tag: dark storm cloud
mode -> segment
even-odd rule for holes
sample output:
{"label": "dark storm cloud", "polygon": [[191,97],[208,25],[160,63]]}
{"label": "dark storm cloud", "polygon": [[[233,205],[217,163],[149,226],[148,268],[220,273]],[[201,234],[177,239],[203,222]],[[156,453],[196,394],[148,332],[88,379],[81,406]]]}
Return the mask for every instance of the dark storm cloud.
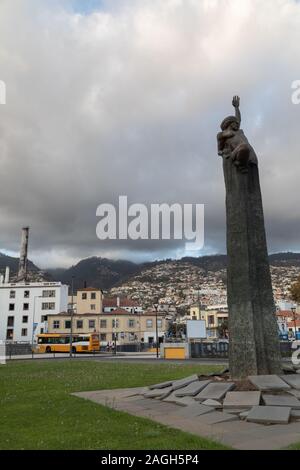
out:
{"label": "dark storm cloud", "polygon": [[222,117],[232,113],[231,96],[238,93],[242,98],[243,127],[259,156],[270,250],[299,249],[299,177],[300,171],[299,146],[300,107],[291,103],[291,82],[299,78],[300,5],[292,0],[151,0],[103,2],[105,8],[95,12],[73,9],[71,1],[3,0],[0,5],[0,78],[7,84],[7,105],[0,107],[0,151],[1,169],[0,184],[1,250],[18,251],[20,226],[31,225],[30,252],[35,262],[44,266],[67,265],[79,258],[94,255],[145,259],[184,255],[184,244],[173,242],[100,242],[96,237],[96,208],[101,203],[117,203],[119,195],[128,195],[130,203],[197,203],[206,205],[205,248],[203,252],[225,252],[224,188],[221,161],[216,155],[216,135]]}

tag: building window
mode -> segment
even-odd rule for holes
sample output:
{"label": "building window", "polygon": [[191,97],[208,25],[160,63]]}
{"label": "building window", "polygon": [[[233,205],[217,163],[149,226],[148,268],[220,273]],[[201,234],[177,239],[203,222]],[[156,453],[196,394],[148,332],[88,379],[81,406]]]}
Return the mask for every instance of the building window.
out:
{"label": "building window", "polygon": [[146,324],[147,328],[152,328],[153,327],[153,323],[152,319],[147,319]]}
{"label": "building window", "polygon": [[95,329],[95,320],[89,320],[89,329]]}
{"label": "building window", "polygon": [[14,311],[15,309],[15,304],[9,304],[9,311]]}
{"label": "building window", "polygon": [[22,323],[28,323],[28,316],[23,316],[22,319]]}
{"label": "building window", "polygon": [[161,328],[162,326],[162,320],[160,319],[158,319],[157,322],[158,327]]}
{"label": "building window", "polygon": [[114,318],[112,321],[112,327],[114,328],[118,328],[119,326],[119,320],[117,319],[115,320]]}
{"label": "building window", "polygon": [[29,290],[25,290],[24,293],[24,298],[29,298],[30,296],[30,291]]}
{"label": "building window", "polygon": [[41,328],[40,330],[40,334],[43,334],[44,332],[44,328]]}
{"label": "building window", "polygon": [[128,323],[129,327],[129,328],[133,328],[135,325],[135,321],[133,319],[129,319]]}
{"label": "building window", "polygon": [[23,306],[23,310],[29,310],[29,303],[24,303]]}
{"label": "building window", "polygon": [[24,337],[28,335],[28,331],[27,328],[22,328],[21,332],[21,336]]}
{"label": "building window", "polygon": [[91,310],[96,310],[96,305],[95,304],[91,304],[90,306]]}
{"label": "building window", "polygon": [[6,340],[13,340],[13,329],[7,329]]}
{"label": "building window", "polygon": [[14,318],[13,316],[9,316],[7,322],[7,326],[10,327],[14,327]]}
{"label": "building window", "polygon": [[100,320],[100,328],[106,329],[107,327],[107,320]]}
{"label": "building window", "polygon": [[213,315],[209,315],[208,318],[208,322],[209,326],[214,325],[214,316]]}
{"label": "building window", "polygon": [[87,298],[87,293],[82,293],[82,300],[86,300]]}
{"label": "building window", "polygon": [[82,329],[83,327],[83,320],[77,320],[76,324],[77,328],[78,329]]}
{"label": "building window", "polygon": [[96,299],[96,294],[97,293],[93,292],[91,294],[91,299],[94,300]]}
{"label": "building window", "polygon": [[101,333],[100,336],[100,341],[106,341],[107,335],[105,333]]}
{"label": "building window", "polygon": [[51,297],[55,297],[56,295],[56,291],[54,290],[43,290],[42,293],[42,297],[47,298]]}
{"label": "building window", "polygon": [[11,290],[10,293],[10,299],[15,299],[16,293],[14,290]]}
{"label": "building window", "polygon": [[55,310],[55,303],[53,302],[43,302],[42,305],[42,310]]}
{"label": "building window", "polygon": [[42,315],[41,318],[41,322],[47,322],[48,318],[47,315]]}
{"label": "building window", "polygon": [[59,329],[60,327],[60,321],[58,320],[54,320],[53,323],[53,329]]}
{"label": "building window", "polygon": [[65,323],[65,329],[71,329],[71,321],[70,320],[66,320]]}

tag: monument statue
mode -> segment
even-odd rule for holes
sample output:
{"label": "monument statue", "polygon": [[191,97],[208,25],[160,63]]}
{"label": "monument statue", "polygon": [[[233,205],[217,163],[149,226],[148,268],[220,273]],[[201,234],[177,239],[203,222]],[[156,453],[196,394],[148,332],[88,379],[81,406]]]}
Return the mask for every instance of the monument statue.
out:
{"label": "monument statue", "polygon": [[227,282],[229,317],[229,365],[231,376],[235,378],[243,378],[249,375],[276,374],[281,372],[281,362],[277,321],[272,288],[265,230],[263,210],[258,167],[258,160],[255,152],[241,128],[240,98],[235,96],[232,103],[235,109],[235,116],[226,117],[220,126],[222,131],[217,135],[218,145],[218,153],[223,159],[223,166],[226,190],[227,244],[228,265],[227,270]]}

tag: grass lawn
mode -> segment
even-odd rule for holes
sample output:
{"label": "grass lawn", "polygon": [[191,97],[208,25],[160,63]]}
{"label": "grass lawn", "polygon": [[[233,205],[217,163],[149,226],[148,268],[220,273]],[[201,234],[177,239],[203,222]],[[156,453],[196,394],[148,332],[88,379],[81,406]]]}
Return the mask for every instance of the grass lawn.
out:
{"label": "grass lawn", "polygon": [[72,361],[66,360],[12,362],[0,367],[0,449],[100,449],[104,450],[149,449],[179,449],[183,450],[204,449],[225,449],[222,445],[206,439],[166,427],[147,419],[139,418],[98,405],[70,395],[71,392],[93,390],[137,387],[147,385],[170,379],[177,379],[196,373],[206,373],[220,370],[221,366],[208,365],[206,366],[178,364],[133,364],[121,362],[108,362],[81,360]]}

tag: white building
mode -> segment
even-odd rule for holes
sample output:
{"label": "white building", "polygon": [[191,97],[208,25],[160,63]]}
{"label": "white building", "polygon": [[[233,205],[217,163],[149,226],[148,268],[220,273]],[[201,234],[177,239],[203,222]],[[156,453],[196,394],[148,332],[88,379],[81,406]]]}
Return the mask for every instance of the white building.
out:
{"label": "white building", "polygon": [[2,277],[0,284],[0,341],[31,342],[38,334],[47,332],[47,314],[56,314],[67,310],[68,304],[68,286],[64,285],[59,282],[4,282]]}

